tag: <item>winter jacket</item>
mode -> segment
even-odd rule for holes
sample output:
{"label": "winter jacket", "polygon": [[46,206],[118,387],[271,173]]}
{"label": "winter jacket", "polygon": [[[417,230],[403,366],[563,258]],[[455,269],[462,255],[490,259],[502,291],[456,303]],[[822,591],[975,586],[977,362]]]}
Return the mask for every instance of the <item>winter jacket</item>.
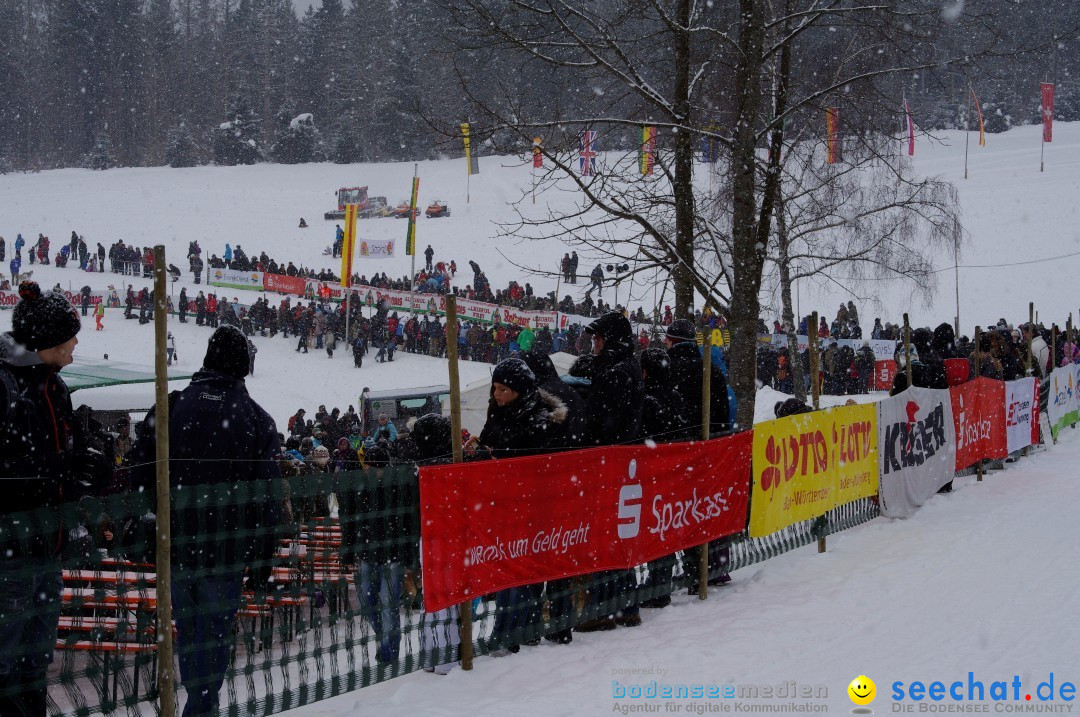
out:
{"label": "winter jacket", "polygon": [[[672,387],[678,392],[685,402],[691,431],[700,432],[702,420],[702,356],[694,342],[686,341],[674,345],[667,351],[671,362],[670,375]],[[726,379],[722,370],[716,362],[712,362],[710,381],[710,433],[716,433],[728,430],[730,415],[728,392]]]}
{"label": "winter jacket", "polygon": [[418,477],[411,467],[368,467],[361,474],[351,473],[340,476],[337,492],[342,533],[342,564],[349,565],[362,561],[376,564],[397,563],[414,566],[419,564],[417,537],[420,531]]}
{"label": "winter jacket", "polygon": [[542,389],[534,389],[523,393],[509,405],[500,408],[493,398],[489,401],[487,420],[479,438],[480,445],[490,448],[493,457],[517,457],[563,447],[563,428],[569,413],[564,403],[554,395]]}
{"label": "winter jacket", "polygon": [[626,322],[627,335],[606,336],[602,353],[595,358],[591,387],[589,391],[586,445],[610,445],[634,442],[639,439],[641,416],[644,393],[640,368],[634,357],[633,348],[634,338]]}
{"label": "winter jacket", "polygon": [[690,421],[687,416],[688,411],[681,395],[666,382],[649,380],[645,382],[641,426],[641,439],[651,439],[659,443],[665,443],[699,437],[699,435],[690,435]]}
{"label": "winter jacket", "polygon": [[[182,540],[174,540],[173,565],[183,569],[201,569],[215,573],[238,573],[255,560],[268,560],[276,550],[283,514],[279,464],[274,458],[281,451],[274,420],[251,398],[243,380],[205,369],[196,373],[188,386],[171,399],[169,442],[171,484],[174,494],[171,532]],[[154,434],[154,413],[149,414],[143,424],[134,451],[133,465],[149,463],[149,467],[138,468],[131,474],[136,485],[153,486]]]}
{"label": "winter jacket", "polygon": [[[74,471],[77,467],[76,452],[76,424],[67,387],[55,369],[42,363],[36,352],[29,351],[15,341],[10,333],[0,334],[0,483],[4,489],[4,515],[37,509],[58,507],[66,500],[74,500]],[[42,557],[58,554],[62,546],[64,532],[57,514],[55,525],[44,526],[27,540],[18,540],[8,530],[0,546],[0,558],[27,555]]]}

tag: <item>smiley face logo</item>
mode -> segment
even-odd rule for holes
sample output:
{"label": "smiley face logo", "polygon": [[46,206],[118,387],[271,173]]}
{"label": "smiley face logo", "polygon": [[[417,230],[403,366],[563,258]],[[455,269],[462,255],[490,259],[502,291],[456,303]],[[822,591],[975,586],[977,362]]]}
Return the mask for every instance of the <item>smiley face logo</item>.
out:
{"label": "smiley face logo", "polygon": [[870,704],[876,698],[876,685],[872,680],[864,675],[860,675],[851,682],[848,687],[848,694],[853,703],[857,705],[864,706]]}

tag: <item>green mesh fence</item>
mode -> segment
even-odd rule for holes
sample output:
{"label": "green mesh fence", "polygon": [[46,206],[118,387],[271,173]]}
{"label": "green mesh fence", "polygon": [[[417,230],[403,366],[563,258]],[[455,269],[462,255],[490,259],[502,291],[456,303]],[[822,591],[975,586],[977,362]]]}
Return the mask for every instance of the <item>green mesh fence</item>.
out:
{"label": "green mesh fence", "polygon": [[[179,706],[217,690],[219,715],[270,715],[458,659],[458,608],[425,614],[419,557],[418,479],[413,465],[287,477],[270,484],[247,482],[173,490],[173,599]],[[14,556],[0,565],[0,594],[11,582],[42,580],[52,598],[12,610],[0,599],[0,635],[16,622],[60,620],[58,632],[16,648],[14,655],[21,660],[51,644],[57,654],[46,672],[50,715],[157,714],[156,575],[154,571],[155,496],[147,491],[65,503],[62,508],[0,517],[0,538]],[[696,589],[699,554],[694,548],[627,570],[608,571],[517,588],[479,597],[471,603],[474,651],[481,655],[559,637],[558,633],[684,589]],[[710,578],[770,558],[878,516],[875,499],[854,502],[764,538],[735,537],[710,544]],[[33,557],[50,554],[62,537],[66,546],[60,558]],[[222,669],[225,675],[219,690],[212,675]],[[12,689],[0,687],[0,699]]]}

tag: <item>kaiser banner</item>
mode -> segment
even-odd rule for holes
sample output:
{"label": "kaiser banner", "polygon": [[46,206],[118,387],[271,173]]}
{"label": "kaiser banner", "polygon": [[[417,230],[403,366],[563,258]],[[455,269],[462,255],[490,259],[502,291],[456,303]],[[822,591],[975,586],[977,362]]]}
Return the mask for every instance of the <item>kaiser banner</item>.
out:
{"label": "kaiser banner", "polygon": [[878,436],[875,408],[872,404],[837,408],[778,419],[754,426],[753,469],[754,476],[749,531],[751,538],[769,535],[795,523],[815,518],[836,507],[878,493]]}
{"label": "kaiser banner", "polygon": [[363,240],[359,242],[359,256],[363,259],[385,259],[394,257],[394,252],[395,244],[394,240]]}
{"label": "kaiser banner", "polygon": [[878,403],[878,435],[881,513],[887,517],[907,518],[955,476],[956,438],[950,394],[947,390],[913,387]]}
{"label": "kaiser banner", "polygon": [[749,431],[705,442],[643,446],[617,446],[530,457],[420,468],[421,544],[425,610],[430,613],[500,589],[611,569],[625,569],[743,530],[746,519],[752,435]]}
{"label": "kaiser banner", "polygon": [[1006,429],[1007,451],[1011,454],[1028,446],[1037,444],[1039,436],[1039,388],[1036,378],[1024,378],[1018,380],[1005,382],[1006,418]]}
{"label": "kaiser banner", "polygon": [[1001,381],[982,377],[950,388],[956,439],[956,470],[967,468],[980,460],[1004,458],[1008,455],[1005,419],[1005,384]]}
{"label": "kaiser banner", "polygon": [[1052,436],[1056,442],[1061,429],[1066,426],[1073,425],[1080,421],[1080,401],[1077,396],[1078,382],[1080,378],[1080,364],[1071,364],[1066,366],[1054,369],[1050,376],[1049,396],[1047,410]]}

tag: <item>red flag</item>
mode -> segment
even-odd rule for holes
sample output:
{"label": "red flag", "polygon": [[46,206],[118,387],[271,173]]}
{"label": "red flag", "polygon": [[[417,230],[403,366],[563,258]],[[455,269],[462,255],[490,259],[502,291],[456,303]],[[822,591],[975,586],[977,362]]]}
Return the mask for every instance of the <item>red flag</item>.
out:
{"label": "red flag", "polygon": [[1054,101],[1055,87],[1053,83],[1045,83],[1041,83],[1042,99],[1043,135],[1043,140],[1046,144],[1052,142],[1052,132]]}
{"label": "red flag", "polygon": [[827,164],[836,164],[839,160],[839,151],[838,120],[839,108],[832,107],[827,109],[826,120]]}
{"label": "red flag", "polygon": [[914,124],[908,102],[905,97],[904,102],[904,108],[905,112],[908,137],[908,156],[914,156],[915,143]]}

